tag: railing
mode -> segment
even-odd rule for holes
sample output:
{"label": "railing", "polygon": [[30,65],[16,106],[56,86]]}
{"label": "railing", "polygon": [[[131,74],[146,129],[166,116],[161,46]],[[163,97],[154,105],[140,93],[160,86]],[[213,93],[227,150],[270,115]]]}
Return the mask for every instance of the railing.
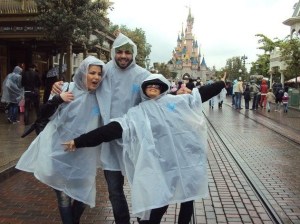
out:
{"label": "railing", "polygon": [[34,0],[1,0],[0,9],[0,15],[7,14],[26,14],[37,13],[37,8],[36,4]]}

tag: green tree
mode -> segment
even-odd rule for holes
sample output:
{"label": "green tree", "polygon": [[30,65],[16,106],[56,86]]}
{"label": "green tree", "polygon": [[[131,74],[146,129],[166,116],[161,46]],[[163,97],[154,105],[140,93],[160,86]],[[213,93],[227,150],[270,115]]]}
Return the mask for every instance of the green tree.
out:
{"label": "green tree", "polygon": [[256,34],[255,36],[259,37],[260,39],[258,41],[259,44],[263,44],[257,49],[260,49],[264,51],[265,53],[269,52],[269,53],[275,49],[275,47],[277,47],[281,44],[282,40],[280,40],[277,38],[275,38],[272,40],[266,36],[262,34]]}
{"label": "green tree", "polygon": [[61,56],[65,52],[69,53],[72,52],[72,45],[78,45],[82,47],[84,52],[86,52],[90,40],[90,36],[95,29],[104,29],[103,20],[107,14],[107,10],[110,5],[109,1],[105,0],[36,0],[38,11],[37,22],[39,26],[43,28],[47,39],[55,42],[60,48]]}
{"label": "green tree", "polygon": [[168,67],[167,64],[163,63],[155,63],[155,68],[158,72],[158,73],[163,75],[168,79],[172,79],[174,78],[174,74],[172,73],[171,72]]}
{"label": "green tree", "polygon": [[258,49],[263,50],[263,54],[258,55],[257,54],[258,58],[255,62],[252,62],[252,65],[250,69],[250,75],[268,76],[267,75],[269,74],[270,62],[270,53],[277,47],[279,47],[282,42],[283,41],[275,37],[273,40],[269,38],[263,34],[257,34],[254,36],[259,37],[258,42],[259,46]]}
{"label": "green tree", "polygon": [[256,61],[251,63],[253,64],[252,65],[250,69],[250,75],[259,75],[266,76],[267,73],[268,75],[270,64],[270,55],[265,53],[264,54],[258,55],[257,55],[258,57]]}
{"label": "green tree", "polygon": [[[286,72],[285,74],[287,79],[290,79],[299,76],[300,70],[300,40],[298,36],[295,37],[291,38],[287,38],[282,42],[280,46],[281,52],[281,59],[283,62],[284,60],[287,65]],[[299,85],[299,83],[297,83],[297,88]]]}
{"label": "green tree", "polygon": [[[227,73],[227,80],[232,81],[236,79],[241,76],[244,80],[246,77],[247,73],[246,69],[243,64],[241,58],[241,57],[236,56],[228,59],[227,59],[225,68],[221,70],[221,78],[224,71],[228,72]],[[242,72],[240,74],[240,68]]]}

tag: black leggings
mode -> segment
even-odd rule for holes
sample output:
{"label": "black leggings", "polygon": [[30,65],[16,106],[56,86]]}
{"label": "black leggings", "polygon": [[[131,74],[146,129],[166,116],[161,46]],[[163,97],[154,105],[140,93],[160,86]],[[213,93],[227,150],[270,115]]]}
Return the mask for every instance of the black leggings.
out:
{"label": "black leggings", "polygon": [[[193,213],[193,201],[190,201],[182,203],[181,204],[178,220],[178,224],[189,224]],[[164,214],[167,210],[168,209],[168,205],[163,207],[154,209],[151,210],[150,219],[148,220],[140,220],[140,218],[138,218],[138,220],[139,224],[160,224],[162,218]]]}
{"label": "black leggings", "polygon": [[62,222],[64,224],[79,224],[81,215],[82,215],[86,207],[86,205],[82,202],[75,200],[74,200],[63,192],[61,191],[55,190],[57,198],[59,211],[61,216]]}

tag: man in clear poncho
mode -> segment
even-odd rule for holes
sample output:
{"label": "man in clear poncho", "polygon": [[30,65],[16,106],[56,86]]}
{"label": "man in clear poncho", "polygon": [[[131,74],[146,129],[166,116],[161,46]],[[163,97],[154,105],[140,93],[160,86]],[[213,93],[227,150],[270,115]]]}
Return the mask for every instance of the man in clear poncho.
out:
{"label": "man in clear poncho", "polygon": [[[223,81],[198,89],[193,89],[192,94],[185,94],[176,96],[169,94],[170,82],[160,74],[152,74],[140,85],[143,102],[128,111],[123,117],[113,119],[111,123],[88,133],[66,143],[66,150],[73,151],[77,148],[94,146],[98,144],[122,137],[123,143],[123,153],[124,169],[132,190],[132,213],[140,218],[139,223],[159,223],[169,204],[180,202],[184,207],[188,207],[184,212],[180,211],[178,224],[189,223],[193,211],[192,201],[206,196],[208,192],[208,185],[206,165],[207,130],[202,111],[202,100],[207,100],[220,92],[225,85]],[[155,89],[160,89],[159,94],[154,95]]]}
{"label": "man in clear poncho", "polygon": [[[63,224],[71,224],[79,223],[80,217],[84,210],[86,204],[91,207],[95,207],[96,187],[96,179],[97,169],[100,164],[100,148],[96,147],[73,154],[66,153],[61,143],[80,134],[96,128],[100,126],[100,113],[98,104],[95,93],[100,83],[101,77],[101,73],[104,63],[92,55],[84,59],[76,71],[72,83],[64,85],[64,92],[59,95],[56,95],[44,105],[42,106],[40,115],[46,118],[50,115],[50,120],[43,131],[36,137],[29,147],[21,157],[16,166],[17,169],[33,173],[38,180],[54,189],[56,193],[58,201],[58,205]],[[51,117],[51,111],[54,113]]]}
{"label": "man in clear poncho", "polygon": [[8,121],[11,123],[16,123],[18,118],[19,104],[19,103],[24,96],[24,91],[21,85],[21,81],[22,77],[21,76],[22,68],[16,65],[12,73],[8,74],[4,81],[2,86],[3,88],[3,92],[2,96],[1,101],[4,102],[8,103]]}

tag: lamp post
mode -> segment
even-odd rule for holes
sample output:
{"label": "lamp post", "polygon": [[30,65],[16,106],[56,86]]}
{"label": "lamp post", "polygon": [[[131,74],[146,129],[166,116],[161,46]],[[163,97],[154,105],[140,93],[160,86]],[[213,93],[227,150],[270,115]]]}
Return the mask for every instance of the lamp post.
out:
{"label": "lamp post", "polygon": [[146,62],[146,67],[148,71],[149,69],[150,63],[150,59],[148,55],[145,60]]}
{"label": "lamp post", "polygon": [[244,54],[245,55],[241,56],[241,60],[243,63],[244,68],[245,66],[245,61],[249,58]]}
{"label": "lamp post", "polygon": [[[242,75],[242,69],[240,69],[238,70],[239,74],[239,77],[243,76]],[[239,79],[238,78],[238,80],[239,80]]]}

